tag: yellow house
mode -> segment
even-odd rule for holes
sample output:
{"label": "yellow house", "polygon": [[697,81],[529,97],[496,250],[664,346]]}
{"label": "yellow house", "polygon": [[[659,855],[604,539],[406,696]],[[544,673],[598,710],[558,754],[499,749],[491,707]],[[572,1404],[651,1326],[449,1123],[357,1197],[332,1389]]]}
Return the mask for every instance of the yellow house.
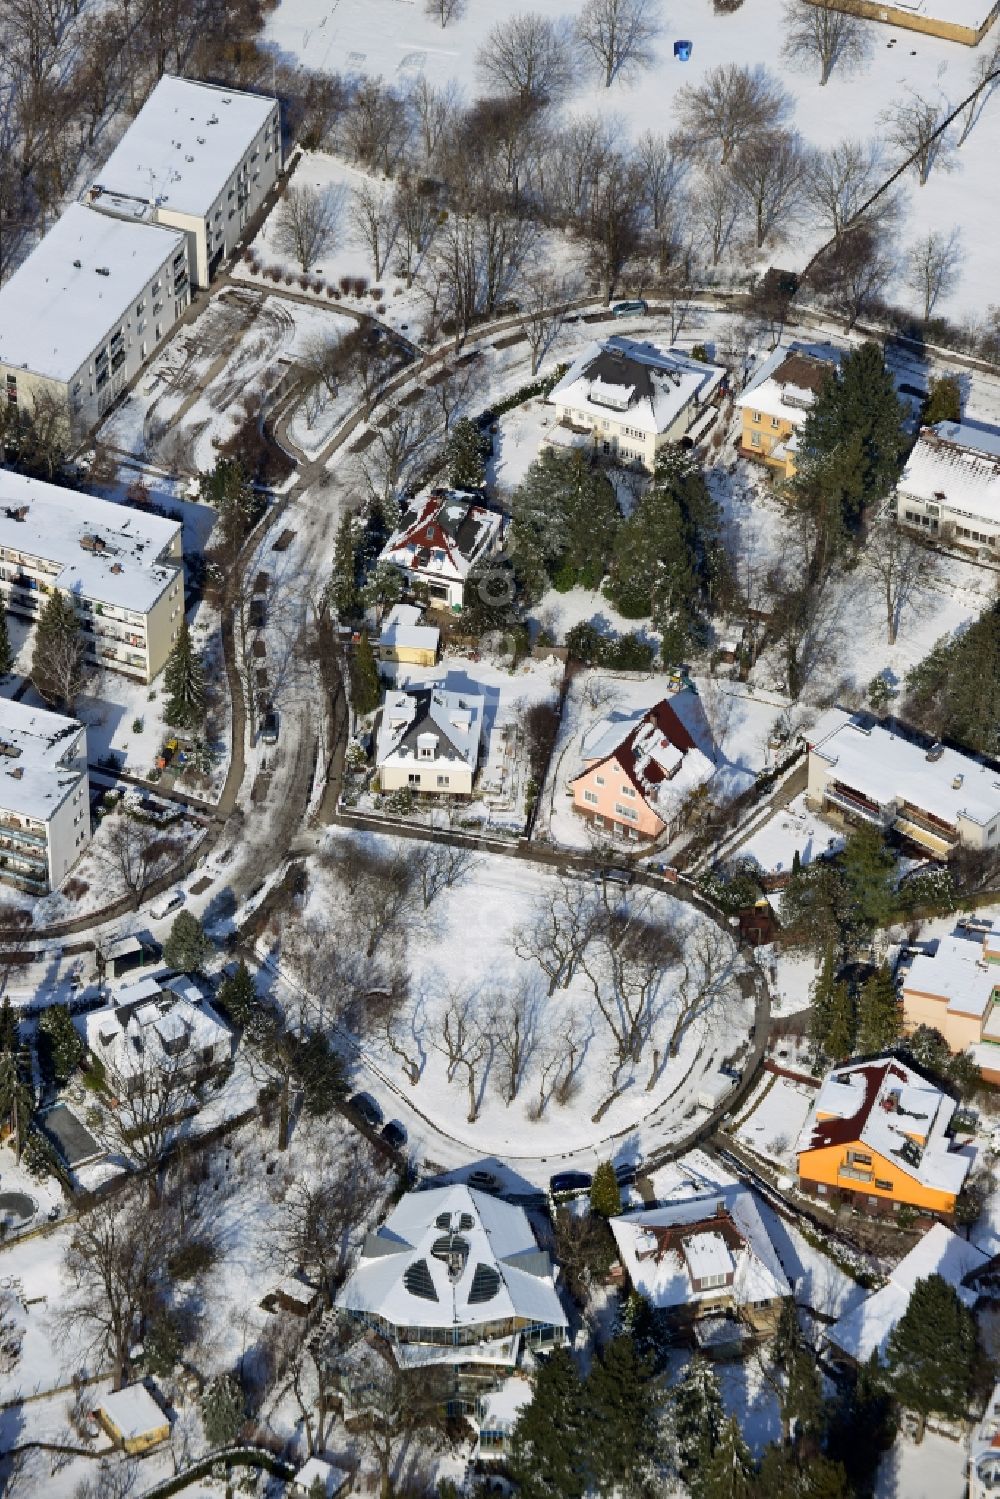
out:
{"label": "yellow house", "polygon": [[148,1450],[169,1438],[170,1420],[143,1384],[135,1383],[103,1397],[94,1410],[94,1415],[113,1442],[128,1454],[137,1454]]}
{"label": "yellow house", "polygon": [[904,1030],[909,1034],[922,1025],[938,1030],[954,1054],[971,1048],[985,1079],[1000,1082],[1000,947],[996,933],[978,930],[942,937],[934,954],[919,954],[906,972],[902,985]]}
{"label": "yellow house", "polygon": [[437,628],[421,623],[421,609],[412,605],[397,604],[390,612],[385,621],[377,645],[377,654],[381,662],[396,665],[434,666],[438,659],[440,632]]}
{"label": "yellow house", "polygon": [[869,1062],[848,1064],[831,1071],[824,1080],[796,1146],[800,1189],[836,1207],[845,1202],[867,1214],[889,1215],[906,1206],[926,1217],[951,1219],[971,1163],[968,1157],[952,1150],[948,1130],[957,1104],[898,1058],[888,1057]]}
{"label": "yellow house", "polygon": [[735,403],[743,414],[739,450],[741,456],[761,462],[787,480],[794,476],[797,433],[825,380],[839,361],[839,353],[830,346],[791,345],[778,347],[759,368]]}
{"label": "yellow house", "polygon": [[1000,12],[1000,0],[919,0],[907,5],[882,4],[875,0],[808,0],[815,4],[827,4],[832,8],[902,28],[973,46],[981,41]]}

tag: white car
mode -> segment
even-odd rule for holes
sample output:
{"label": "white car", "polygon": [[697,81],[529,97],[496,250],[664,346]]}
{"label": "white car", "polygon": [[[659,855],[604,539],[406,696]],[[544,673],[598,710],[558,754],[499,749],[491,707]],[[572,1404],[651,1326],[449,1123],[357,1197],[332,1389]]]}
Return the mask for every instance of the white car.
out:
{"label": "white car", "polygon": [[150,907],[150,915],[155,920],[162,920],[183,905],[185,901],[185,892],[179,888],[174,888],[157,897]]}

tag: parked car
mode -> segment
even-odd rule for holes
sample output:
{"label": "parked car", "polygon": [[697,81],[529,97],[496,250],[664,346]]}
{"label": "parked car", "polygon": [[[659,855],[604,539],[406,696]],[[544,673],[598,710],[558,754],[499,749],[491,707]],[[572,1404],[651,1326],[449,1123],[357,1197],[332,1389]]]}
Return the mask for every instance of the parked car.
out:
{"label": "parked car", "polygon": [[601,869],[595,877],[604,881],[630,885],[633,879],[633,871],[616,867],[608,866]]}
{"label": "parked car", "polygon": [[640,1162],[620,1162],[614,1166],[614,1173],[619,1186],[634,1185],[637,1179],[640,1168]]}
{"label": "parked car", "polygon": [[156,920],[162,920],[185,903],[185,893],[182,889],[174,888],[157,897],[150,907],[150,916]]}
{"label": "parked car", "polygon": [[553,1175],[550,1179],[549,1187],[552,1196],[568,1194],[588,1190],[592,1184],[592,1175],[581,1171],[567,1170]]}
{"label": "parked car", "polygon": [[255,598],[251,601],[249,617],[250,627],[260,630],[266,626],[267,616],[266,602],[259,598]]}
{"label": "parked car", "polygon": [[363,1093],[355,1094],[350,1100],[348,1105],[362,1121],[372,1129],[377,1129],[383,1124],[383,1116],[381,1108],[370,1095]]}
{"label": "parked car", "polygon": [[273,709],[266,712],[262,720],[260,734],[262,742],[268,745],[276,745],[279,737],[279,720],[278,715]]}
{"label": "parked car", "polygon": [[473,1189],[495,1195],[500,1189],[499,1179],[494,1173],[481,1167],[471,1172],[467,1180],[468,1186]]}
{"label": "parked car", "polygon": [[381,1137],[391,1149],[400,1150],[404,1147],[407,1141],[407,1132],[404,1126],[398,1121],[390,1121],[381,1129]]}
{"label": "parked car", "polygon": [[638,315],[645,315],[648,311],[648,303],[643,299],[635,299],[615,302],[610,305],[610,311],[614,317],[626,317]]}

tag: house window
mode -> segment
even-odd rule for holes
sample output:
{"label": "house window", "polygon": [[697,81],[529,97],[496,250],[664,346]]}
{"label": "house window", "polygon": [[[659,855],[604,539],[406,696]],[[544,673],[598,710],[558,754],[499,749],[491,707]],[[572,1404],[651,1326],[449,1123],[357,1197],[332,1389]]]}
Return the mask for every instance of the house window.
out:
{"label": "house window", "polygon": [[818,1195],[824,1196],[828,1195],[828,1187],[824,1184],[817,1184],[817,1191]]}
{"label": "house window", "polygon": [[599,800],[598,795],[594,792],[590,790],[584,790],[584,801],[591,804],[598,804]]}
{"label": "house window", "polygon": [[636,792],[634,788],[627,786],[623,786],[621,789],[621,794],[626,797],[635,798]]}
{"label": "house window", "polygon": [[759,424],[762,420],[760,412],[752,412],[752,423]]}
{"label": "house window", "polygon": [[848,1161],[854,1164],[869,1166],[872,1164],[872,1158],[870,1154],[853,1149],[848,1150]]}
{"label": "house window", "polygon": [[637,821],[638,815],[635,809],[622,806],[621,804],[615,804],[615,811],[616,815],[626,820]]}
{"label": "house window", "polygon": [[427,760],[433,759],[434,755],[434,752],[432,748],[427,746],[421,746],[418,751],[419,758]]}
{"label": "house window", "polygon": [[601,775],[596,775],[595,778],[596,784],[602,786],[605,784],[605,778]]}
{"label": "house window", "polygon": [[893,1182],[890,1180],[879,1179],[875,1178],[875,1186],[882,1190],[889,1191],[893,1191]]}
{"label": "house window", "polygon": [[445,774],[439,774],[436,779],[437,788],[447,788],[450,783],[450,777]]}
{"label": "house window", "polygon": [[751,432],[751,446],[755,448],[759,448],[761,443],[761,437],[759,432]]}
{"label": "house window", "polygon": [[419,773],[409,773],[407,779],[409,785],[419,787],[421,782],[421,777]]}

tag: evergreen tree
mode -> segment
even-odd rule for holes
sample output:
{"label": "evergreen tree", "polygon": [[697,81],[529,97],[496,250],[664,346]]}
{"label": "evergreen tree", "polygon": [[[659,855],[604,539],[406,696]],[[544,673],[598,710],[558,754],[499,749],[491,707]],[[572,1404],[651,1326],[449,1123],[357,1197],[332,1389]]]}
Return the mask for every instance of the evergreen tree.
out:
{"label": "evergreen tree", "polygon": [[813,1041],[820,1049],[825,1049],[827,1035],[831,1023],[836,985],[836,978],[833,946],[829,943],[825,950],[823,962],[811,989],[810,1021],[810,1033]]}
{"label": "evergreen tree", "polygon": [[885,963],[863,986],[859,998],[857,1049],[864,1054],[878,1054],[895,1046],[901,1034],[901,1013],[895,982]]}
{"label": "evergreen tree", "polygon": [[204,673],[200,655],[195,651],[187,620],[181,623],[178,635],[167,661],[164,674],[164,688],[167,696],[164,717],[167,724],[188,729],[198,729],[203,725],[205,710],[205,692]]}
{"label": "evergreen tree", "polygon": [[227,1447],[235,1441],[245,1420],[245,1411],[243,1394],[238,1384],[230,1377],[223,1375],[212,1380],[201,1398],[202,1421],[206,1441],[210,1449]]}
{"label": "evergreen tree", "polygon": [[614,1167],[610,1161],[598,1163],[593,1176],[590,1192],[590,1205],[593,1212],[605,1218],[611,1218],[621,1213],[622,1207],[620,1187],[615,1172]]}
{"label": "evergreen tree", "polygon": [[163,947],[163,960],[167,966],[179,972],[196,973],[201,969],[213,950],[213,944],[204,931],[201,921],[189,911],[182,909],[175,918]]}
{"label": "evergreen tree", "polygon": [[794,1300],[788,1299],[783,1304],[771,1350],[772,1365],[780,1377],[779,1408],[786,1443],[794,1437],[796,1445],[806,1437],[815,1437],[820,1430],[823,1416],[822,1388],[814,1354],[803,1337]]}
{"label": "evergreen tree", "polygon": [[259,1039],[262,1032],[260,1014],[263,1009],[250,972],[245,960],[241,959],[236,969],[222,981],[218,991],[218,1000],[234,1024],[244,1030],[254,1038]]}
{"label": "evergreen tree", "polygon": [[85,673],[84,662],[84,646],[78,620],[72,602],[54,589],[49,595],[35,628],[31,672],[32,680],[46,703],[58,709],[72,713],[76,698],[82,687]]}
{"label": "evergreen tree", "polygon": [[0,1122],[6,1125],[14,1141],[17,1160],[20,1161],[34,1104],[34,1096],[29,1084],[30,1072],[21,1048],[18,1025],[10,1006],[9,998],[5,996],[0,1011]]}
{"label": "evergreen tree", "polygon": [[13,671],[14,663],[14,654],[10,643],[6,610],[0,602],[0,676],[8,675]]}
{"label": "evergreen tree", "polygon": [[846,892],[843,872],[838,866],[825,862],[816,862],[791,875],[782,896],[782,934],[785,945],[797,949],[824,952],[829,948],[840,949],[845,925]]}
{"label": "evergreen tree", "polygon": [[934,425],[940,422],[961,422],[961,387],[957,377],[949,375],[931,379],[927,397],[922,414],[923,425]]}
{"label": "evergreen tree", "polygon": [[42,1011],[38,1024],[40,1034],[46,1046],[53,1076],[60,1083],[64,1083],[76,1069],[84,1055],[83,1043],[74,1025],[68,1005],[60,1003],[48,1006]]}
{"label": "evergreen tree", "polygon": [[905,716],[934,735],[947,736],[973,752],[1000,755],[1000,604],[993,604],[957,638],[944,637],[906,677]]}
{"label": "evergreen tree", "polygon": [[841,982],[835,985],[831,999],[828,1024],[823,1042],[823,1049],[828,1057],[834,1061],[842,1061],[851,1055],[855,1048],[856,1024],[855,1003],[847,984]]}
{"label": "evergreen tree", "polygon": [[975,1318],[943,1277],[934,1275],[916,1281],[905,1313],[890,1334],[885,1355],[888,1384],[902,1406],[916,1412],[923,1422],[932,1412],[958,1421],[968,1414],[978,1356]]}
{"label": "evergreen tree", "polygon": [[588,1485],[587,1455],[590,1449],[590,1436],[581,1381],[570,1353],[564,1348],[557,1348],[540,1363],[535,1377],[532,1401],[519,1414],[511,1436],[510,1468],[512,1477],[523,1499],[582,1499]]}
{"label": "evergreen tree", "polygon": [[357,584],[357,553],[354,517],[346,511],[341,519],[336,538],[332,573],[329,589],[330,604],[341,621],[353,618],[359,607],[359,592]]}
{"label": "evergreen tree", "polygon": [[673,1429],[680,1475],[689,1489],[693,1499],[715,1499],[708,1481],[708,1467],[710,1459],[720,1446],[727,1423],[716,1374],[706,1359],[697,1355],[688,1364],[681,1380],[673,1392]]}
{"label": "evergreen tree", "polygon": [[659,1413],[650,1363],[640,1356],[631,1337],[622,1334],[607,1345],[593,1365],[584,1390],[593,1483],[600,1495],[637,1494],[649,1488],[660,1460]]}
{"label": "evergreen tree", "polygon": [[231,565],[262,509],[262,502],[256,494],[240,460],[220,456],[211,472],[200,475],[200,498],[218,511],[225,563]]}
{"label": "evergreen tree", "polygon": [[351,656],[350,669],[351,693],[354,710],[358,717],[365,717],[377,709],[380,699],[380,686],[377,662],[367,632],[362,631],[358,645]]}
{"label": "evergreen tree", "polygon": [[368,577],[361,592],[361,602],[367,608],[383,609],[390,608],[402,599],[403,591],[403,577],[398,569],[387,563],[380,563]]}
{"label": "evergreen tree", "polygon": [[766,1449],[760,1465],[755,1492],[769,1499],[854,1499],[842,1465],[820,1454],[772,1444]]}
{"label": "evergreen tree", "polygon": [[873,826],[865,824],[852,832],[847,840],[841,859],[848,905],[849,919],[855,928],[863,932],[887,924],[891,918],[894,904],[895,857],[887,847],[879,830]]}
{"label": "evergreen tree", "polygon": [[449,483],[453,488],[461,490],[478,490],[484,485],[486,476],[485,463],[491,452],[491,439],[470,418],[461,418],[452,426],[446,445]]}
{"label": "evergreen tree", "polygon": [[590,622],[583,620],[570,627],[565,636],[565,645],[570,658],[588,665],[604,663],[606,650],[606,638],[599,629]]}
{"label": "evergreen tree", "polygon": [[870,1493],[883,1454],[891,1448],[896,1436],[896,1423],[892,1398],[886,1390],[877,1351],[860,1367],[852,1384],[841,1385],[833,1403],[828,1423],[827,1450],[829,1456],[843,1465],[851,1489],[858,1493]]}
{"label": "evergreen tree", "polygon": [[566,454],[546,450],[534,461],[513,496],[509,545],[526,598],[537,602],[550,579],[562,590],[578,584],[591,588],[597,587],[605,573],[620,519],[616,495],[607,474],[595,466],[590,455],[578,449]]}
{"label": "evergreen tree", "polygon": [[[730,1417],[722,1426],[720,1433],[701,1466],[695,1469],[688,1483],[693,1499],[750,1499],[755,1492],[755,1470],[752,1458],[735,1417]],[[762,1487],[761,1492],[771,1497],[772,1490]]]}
{"label": "evergreen tree", "polygon": [[816,505],[818,483],[820,495],[835,494],[840,504],[843,525],[855,530],[866,510],[889,494],[899,475],[907,444],[903,422],[906,414],[898,398],[880,346],[870,341],[846,353],[838,371],[829,375],[807,414],[798,437],[797,488],[808,504]]}

